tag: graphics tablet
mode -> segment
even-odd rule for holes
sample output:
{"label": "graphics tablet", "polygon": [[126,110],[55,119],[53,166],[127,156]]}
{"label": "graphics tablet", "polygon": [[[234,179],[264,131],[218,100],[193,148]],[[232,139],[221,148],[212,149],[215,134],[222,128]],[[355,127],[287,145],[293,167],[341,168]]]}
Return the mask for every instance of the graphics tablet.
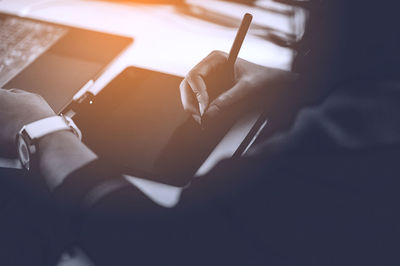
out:
{"label": "graphics tablet", "polygon": [[[100,156],[112,161],[126,169],[126,174],[137,177],[149,179],[163,183],[180,186],[185,185],[196,172],[232,126],[243,109],[235,108],[213,121],[205,128],[200,127],[189,114],[184,111],[180,101],[179,87],[182,77],[167,74],[134,67],[126,69],[89,102],[80,107],[79,111],[74,117],[74,121],[82,131],[84,143]],[[246,137],[249,143],[252,138]],[[255,135],[254,129],[251,134]]]}

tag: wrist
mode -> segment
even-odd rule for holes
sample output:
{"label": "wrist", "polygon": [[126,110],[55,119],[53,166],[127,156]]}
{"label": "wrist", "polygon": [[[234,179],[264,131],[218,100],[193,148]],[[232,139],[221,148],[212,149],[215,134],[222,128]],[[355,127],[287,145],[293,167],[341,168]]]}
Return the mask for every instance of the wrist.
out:
{"label": "wrist", "polygon": [[40,174],[42,175],[50,189],[52,190],[63,182],[64,179],[72,172],[97,158],[97,156],[88,148],[70,131],[64,131],[59,131],[45,136],[40,139],[37,144],[37,159]]}
{"label": "wrist", "polygon": [[75,136],[73,132],[65,130],[62,131],[60,131],[54,132],[43,137],[38,140],[37,145],[38,149],[37,154],[38,152],[38,158],[39,158],[45,155],[49,150],[61,148],[65,142],[69,142],[70,143],[75,142],[80,140]]}

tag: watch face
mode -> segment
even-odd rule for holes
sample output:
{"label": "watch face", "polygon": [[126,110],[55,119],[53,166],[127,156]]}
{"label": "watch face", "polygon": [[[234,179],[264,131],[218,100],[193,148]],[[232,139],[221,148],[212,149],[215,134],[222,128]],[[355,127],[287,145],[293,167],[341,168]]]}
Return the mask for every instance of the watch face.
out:
{"label": "watch face", "polygon": [[20,161],[21,161],[21,163],[25,169],[29,170],[30,166],[30,152],[28,146],[28,145],[25,140],[21,134],[19,134],[17,140],[17,149]]}

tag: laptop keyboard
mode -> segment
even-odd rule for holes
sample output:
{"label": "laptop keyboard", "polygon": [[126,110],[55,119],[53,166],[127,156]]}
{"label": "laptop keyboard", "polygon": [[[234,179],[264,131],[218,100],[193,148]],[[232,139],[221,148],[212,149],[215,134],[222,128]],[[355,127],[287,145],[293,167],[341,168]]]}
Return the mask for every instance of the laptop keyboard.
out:
{"label": "laptop keyboard", "polygon": [[55,43],[63,36],[67,33],[67,29],[49,24],[31,21],[25,19],[12,17],[0,17],[0,87],[4,85]]}

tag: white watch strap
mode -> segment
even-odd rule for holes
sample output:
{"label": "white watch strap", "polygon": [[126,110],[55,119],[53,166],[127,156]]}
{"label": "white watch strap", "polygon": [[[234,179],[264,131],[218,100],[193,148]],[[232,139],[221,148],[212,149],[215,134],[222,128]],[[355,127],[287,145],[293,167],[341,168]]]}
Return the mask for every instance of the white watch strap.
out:
{"label": "white watch strap", "polygon": [[24,127],[25,130],[28,134],[32,140],[38,139],[46,135],[57,131],[66,130],[72,130],[71,126],[69,124],[64,117],[58,116],[53,116],[36,121],[29,124]]}

